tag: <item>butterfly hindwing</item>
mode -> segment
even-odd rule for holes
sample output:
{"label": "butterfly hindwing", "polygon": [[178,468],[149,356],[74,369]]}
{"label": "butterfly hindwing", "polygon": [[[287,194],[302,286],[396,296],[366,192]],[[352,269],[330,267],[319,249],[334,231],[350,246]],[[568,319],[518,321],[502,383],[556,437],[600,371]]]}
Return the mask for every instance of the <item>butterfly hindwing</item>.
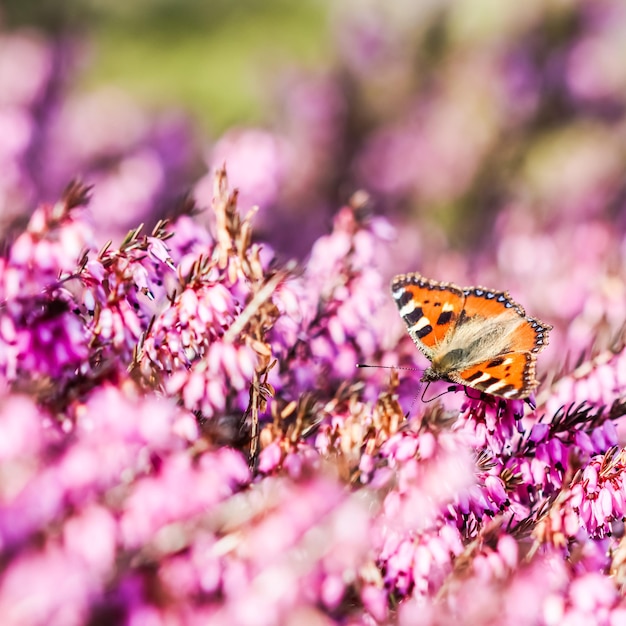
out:
{"label": "butterfly hindwing", "polygon": [[527,317],[525,322],[517,331],[514,336],[511,349],[515,351],[530,351],[534,353],[540,352],[548,343],[548,336],[549,332],[553,327],[534,318]]}
{"label": "butterfly hindwing", "polygon": [[488,361],[476,364],[464,370],[455,373],[454,381],[467,386],[494,395],[500,396],[508,399],[525,398],[534,390],[538,383],[535,379],[535,355],[531,352],[513,352],[499,355]]}
{"label": "butterfly hindwing", "polygon": [[453,329],[460,316],[464,306],[464,295],[462,289],[452,284],[429,280],[416,273],[396,276],[392,283],[392,293],[400,313],[406,324],[411,337],[421,351],[431,360],[438,346],[449,331]]}

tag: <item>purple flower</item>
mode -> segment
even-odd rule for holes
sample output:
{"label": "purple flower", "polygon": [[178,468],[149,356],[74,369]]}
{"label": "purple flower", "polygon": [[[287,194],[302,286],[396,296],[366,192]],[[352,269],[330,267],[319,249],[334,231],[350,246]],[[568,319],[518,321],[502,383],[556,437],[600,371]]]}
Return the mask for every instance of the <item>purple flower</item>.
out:
{"label": "purple flower", "polygon": [[208,349],[205,360],[195,362],[190,369],[180,369],[169,378],[166,383],[167,394],[181,394],[185,407],[191,410],[200,410],[207,419],[225,410],[228,397],[237,398],[237,392],[243,391],[250,383],[255,372],[256,358],[254,351],[245,345],[237,346],[225,342],[215,341]]}
{"label": "purple flower", "polygon": [[584,469],[581,479],[571,487],[569,504],[578,515],[582,526],[593,536],[601,537],[611,532],[611,522],[624,516],[626,501],[624,466],[624,461],[621,454],[613,450],[603,457],[594,457]]}
{"label": "purple flower", "polygon": [[[4,573],[0,590],[0,609],[7,624],[41,624],[45,623],[57,625],[66,624],[83,624],[88,620],[90,603],[101,589],[102,584],[82,559],[57,547],[41,551],[27,551],[19,556]],[[63,580],[64,584],[59,586],[52,582]]]}
{"label": "purple flower", "polygon": [[200,181],[196,190],[196,196],[202,204],[206,204],[211,195],[213,175],[216,170],[226,165],[233,185],[239,189],[241,206],[246,210],[257,204],[265,209],[275,204],[281,185],[284,184],[286,166],[285,162],[289,149],[288,142],[281,138],[259,129],[243,129],[231,131],[222,136],[212,150],[208,176]]}
{"label": "purple flower", "polygon": [[520,421],[524,413],[524,401],[502,401],[491,396],[474,399],[470,398],[465,402],[462,414],[458,426],[474,440],[472,444],[476,447],[483,447],[487,446],[496,454],[501,454],[510,446],[515,434],[522,429]]}
{"label": "purple flower", "polygon": [[[624,459],[624,349],[618,332],[626,316],[624,188],[621,163],[625,102],[620,65],[624,10],[616,0],[550,6],[506,4],[487,17],[464,3],[400,3],[374,9],[352,2],[330,16],[336,47],[328,70],[280,77],[272,128],[226,129],[206,151],[209,166],[226,159],[239,193],[230,189],[223,169],[194,183],[198,162],[187,120],[177,112],[150,115],[119,90],[104,88],[87,93],[71,83],[73,53],[61,34],[54,44],[37,34],[0,33],[0,489],[0,612],[3,622],[25,624],[342,624],[505,625],[618,624],[625,620]],[[551,347],[537,359],[538,397],[510,403],[462,388],[434,400],[419,387],[420,370],[355,369],[357,364],[425,367],[389,296],[389,276],[409,270],[461,284],[496,284],[555,326]],[[173,200],[191,183],[201,206]],[[77,175],[95,186],[71,184],[58,202],[50,202]],[[338,198],[353,194],[337,212]]]}

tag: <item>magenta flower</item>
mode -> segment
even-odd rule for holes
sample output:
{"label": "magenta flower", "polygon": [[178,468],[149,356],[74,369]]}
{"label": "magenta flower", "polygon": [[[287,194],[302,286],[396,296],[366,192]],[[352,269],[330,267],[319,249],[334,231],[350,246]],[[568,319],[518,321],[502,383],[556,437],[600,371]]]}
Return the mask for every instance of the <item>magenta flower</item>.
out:
{"label": "magenta flower", "polygon": [[[355,363],[376,356],[391,365],[414,354],[392,348],[398,314],[386,305],[375,252],[391,234],[382,221],[362,222],[355,207],[341,209],[332,234],[317,243],[304,275],[290,277],[288,270],[272,270],[272,256],[261,257],[220,173],[215,185],[215,235],[189,230],[189,216],[179,218],[180,234],[160,222],[148,236],[134,229],[118,247],[87,248],[72,262],[59,256],[39,273],[17,245],[3,261],[2,360],[6,382],[4,407],[5,441],[0,450],[5,478],[0,505],[0,541],[8,556],[0,577],[0,601],[11,616],[23,601],[18,583],[38,566],[36,591],[47,614],[83,624],[94,616],[122,616],[128,622],[173,620],[271,624],[309,614],[347,624],[410,618],[416,605],[431,624],[447,623],[452,606],[464,606],[468,615],[489,614],[496,597],[505,623],[519,622],[528,594],[530,623],[553,623],[556,616],[574,620],[593,612],[607,622],[623,610],[605,573],[624,511],[623,462],[614,421],[621,415],[618,380],[621,354],[591,362],[573,381],[609,380],[599,396],[588,382],[578,396],[562,396],[565,383],[557,383],[538,404],[450,394],[445,405],[428,404],[407,418],[400,404],[407,399],[411,376],[401,385],[396,374],[356,379]],[[84,218],[71,212],[67,200],[36,227],[37,241],[55,240],[57,230]],[[59,599],[45,588],[54,570],[82,581]],[[38,384],[17,397],[8,385],[22,384],[25,372],[38,374]],[[594,583],[594,602],[580,603],[578,580]],[[39,613],[25,611],[16,617],[37,624]],[[72,616],[64,613],[63,602],[72,602]],[[64,385],[45,386],[55,375]],[[467,574],[461,585],[455,582],[461,569]]]}
{"label": "magenta flower", "polygon": [[626,486],[624,470],[624,461],[622,453],[616,453],[614,449],[602,457],[594,457],[584,469],[580,480],[570,487],[571,496],[568,503],[579,516],[581,525],[593,536],[601,537],[612,532],[611,522],[624,517],[626,498]]}
{"label": "magenta flower", "polygon": [[[626,368],[621,329],[626,313],[623,141],[626,104],[623,59],[624,9],[617,0],[588,3],[503,3],[494,14],[481,14],[466,3],[345,4],[332,12],[328,68],[302,74],[293,62],[287,79],[272,68],[273,126],[226,130],[209,144],[181,113],[149,114],[118,89],[72,86],[73,46],[31,31],[0,35],[0,623],[25,625],[174,624],[507,625],[622,624],[626,615],[624,432]],[[536,397],[513,403],[455,385],[424,388],[418,383],[426,363],[406,332],[389,293],[389,277],[413,269],[440,281],[498,286],[554,327],[550,348],[538,357]],[[200,149],[213,171],[197,181]],[[197,202],[178,200],[190,185]],[[398,369],[356,369],[358,363]]]}

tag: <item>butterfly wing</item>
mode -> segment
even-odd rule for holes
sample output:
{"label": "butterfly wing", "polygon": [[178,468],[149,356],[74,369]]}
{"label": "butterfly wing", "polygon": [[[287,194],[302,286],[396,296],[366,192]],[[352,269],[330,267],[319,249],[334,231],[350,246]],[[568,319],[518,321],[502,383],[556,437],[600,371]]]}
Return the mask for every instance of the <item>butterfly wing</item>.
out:
{"label": "butterfly wing", "polygon": [[531,352],[511,352],[511,353],[499,355],[491,360],[476,364],[462,371],[457,372],[449,376],[454,382],[494,395],[509,399],[522,399],[528,397],[539,383],[535,378],[535,367],[536,355]]}
{"label": "butterfly wing", "polygon": [[548,334],[552,327],[534,318],[526,316],[523,307],[514,301],[507,292],[499,292],[481,287],[470,287],[463,290],[465,297],[464,307],[467,318],[478,316],[487,319],[498,317],[503,320],[507,318],[518,318],[520,322],[516,327],[515,333],[511,337],[511,342],[509,348],[510,352],[527,352],[539,353],[548,343]]}
{"label": "butterfly wing", "polygon": [[461,288],[449,283],[442,283],[427,279],[416,273],[398,275],[393,279],[391,287],[393,296],[401,315],[407,326],[409,334],[418,348],[431,360],[438,345],[442,343],[447,334],[452,332],[463,310],[465,297]]}
{"label": "butterfly wing", "polygon": [[401,315],[415,344],[433,363],[432,367],[425,371],[423,380],[447,380],[507,399],[527,398],[538,384],[535,375],[536,354],[547,345],[550,326],[534,318],[527,317],[523,308],[506,293],[479,287],[460,288],[456,285],[429,280],[417,273],[397,275],[392,282],[392,293]]}
{"label": "butterfly wing", "polygon": [[507,338],[507,346],[503,347],[487,360],[476,363],[453,374],[454,381],[490,394],[510,399],[519,399],[528,397],[538,384],[535,375],[536,354],[548,344],[548,334],[552,327],[534,318],[526,316],[524,309],[510,297],[507,292],[498,292],[480,287],[465,288],[465,316],[470,319],[476,316],[485,319],[499,319],[501,324],[514,323],[514,330]]}

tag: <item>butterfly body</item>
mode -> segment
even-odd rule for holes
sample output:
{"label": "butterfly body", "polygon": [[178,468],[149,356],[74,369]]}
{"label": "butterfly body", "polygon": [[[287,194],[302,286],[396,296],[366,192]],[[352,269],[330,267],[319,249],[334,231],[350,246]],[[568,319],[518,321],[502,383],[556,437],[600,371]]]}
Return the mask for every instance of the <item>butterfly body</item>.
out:
{"label": "butterfly body", "polygon": [[427,279],[417,273],[398,275],[392,282],[392,294],[415,344],[432,363],[425,371],[422,380],[429,382],[443,380],[470,387],[509,399],[528,397],[539,382],[534,378],[536,355],[546,344],[550,326],[526,315],[523,308],[506,293],[480,287],[461,288],[450,283],[443,283]]}

